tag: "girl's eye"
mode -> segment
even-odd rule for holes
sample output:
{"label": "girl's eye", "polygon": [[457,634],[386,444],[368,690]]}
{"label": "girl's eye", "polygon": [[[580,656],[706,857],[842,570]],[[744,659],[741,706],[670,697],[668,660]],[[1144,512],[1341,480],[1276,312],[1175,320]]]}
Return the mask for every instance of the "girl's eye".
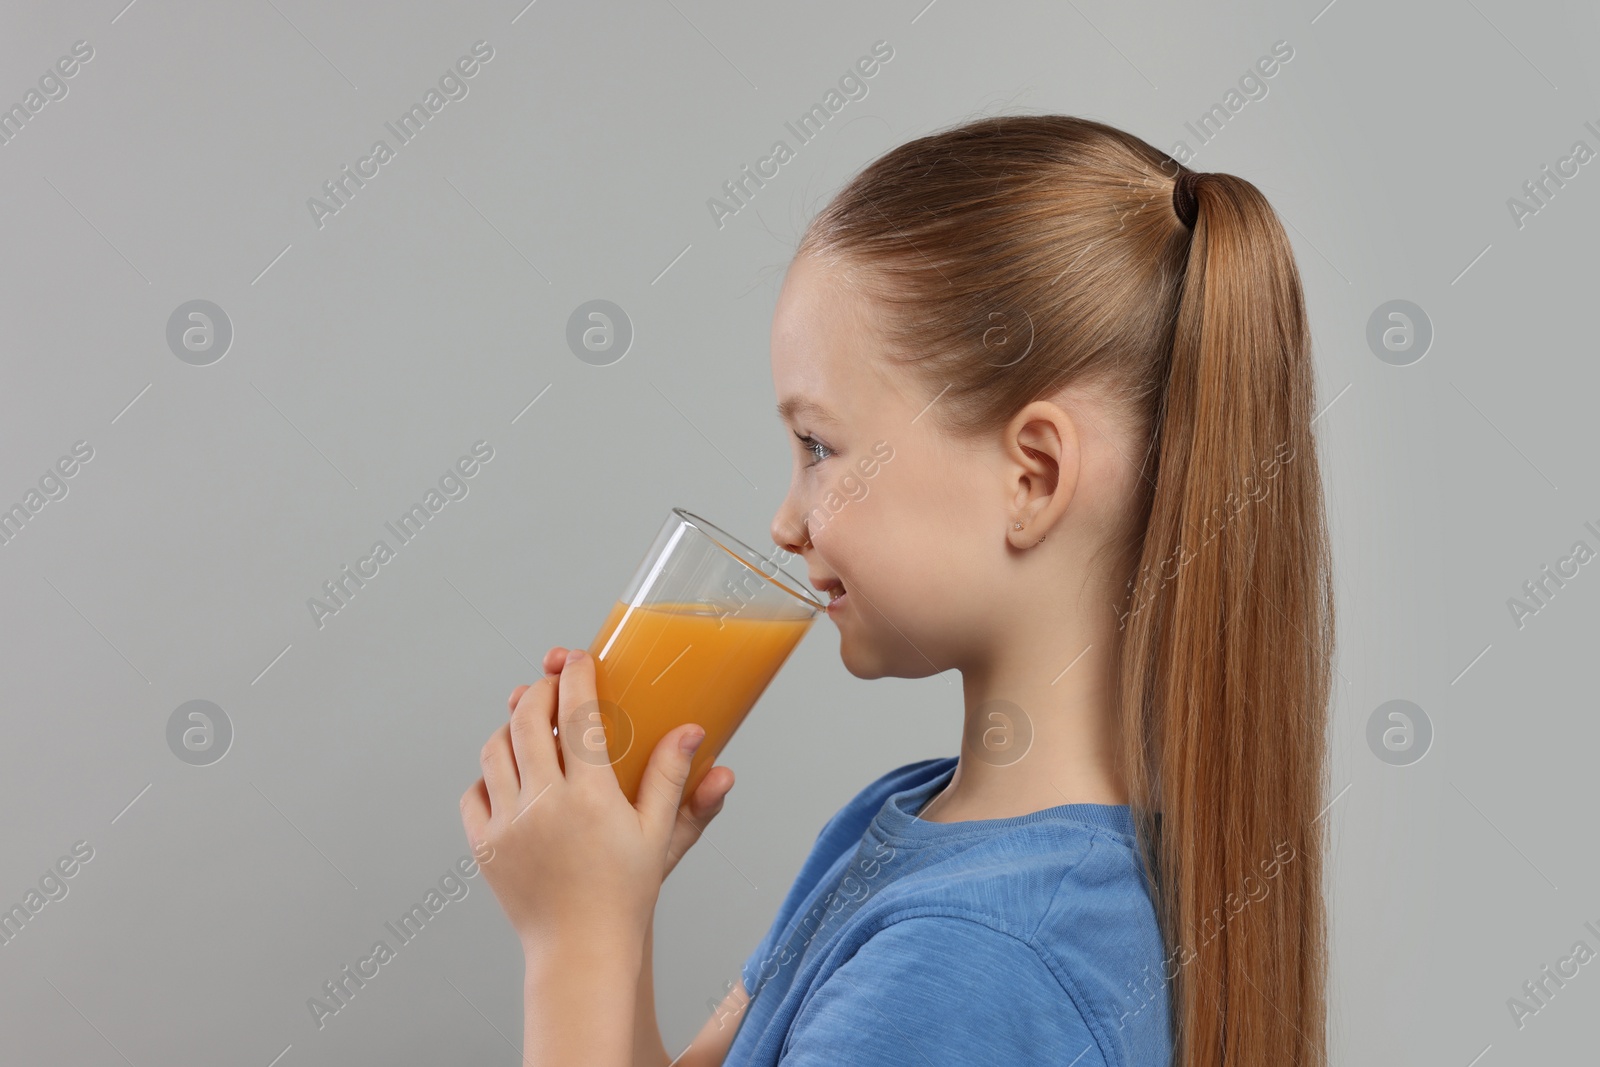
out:
{"label": "girl's eye", "polygon": [[814,462],[818,462],[834,454],[832,450],[822,443],[807,435],[802,435],[796,432],[795,437],[800,440],[805,451],[813,457]]}

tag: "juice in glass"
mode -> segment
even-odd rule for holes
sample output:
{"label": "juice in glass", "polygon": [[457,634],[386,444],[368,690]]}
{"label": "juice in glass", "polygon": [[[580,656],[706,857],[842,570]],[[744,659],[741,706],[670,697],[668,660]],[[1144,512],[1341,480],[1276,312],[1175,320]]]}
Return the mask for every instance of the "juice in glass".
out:
{"label": "juice in glass", "polygon": [[723,617],[702,603],[672,603],[630,607],[619,600],[612,609],[589,650],[596,664],[597,689],[609,754],[623,792],[634,802],[649,758],[661,737],[681,723],[693,721],[707,732],[694,757],[683,797],[690,797],[765,688],[809,628],[811,619]]}
{"label": "juice in glass", "polygon": [[581,759],[612,764],[623,792],[636,804],[644,770],[658,742],[673,728],[694,721],[707,731],[693,759],[683,797],[690,797],[760,696],[825,605],[772,561],[706,520],[674,507],[622,595],[615,601],[588,650],[595,663],[598,708],[591,709],[571,749]]}

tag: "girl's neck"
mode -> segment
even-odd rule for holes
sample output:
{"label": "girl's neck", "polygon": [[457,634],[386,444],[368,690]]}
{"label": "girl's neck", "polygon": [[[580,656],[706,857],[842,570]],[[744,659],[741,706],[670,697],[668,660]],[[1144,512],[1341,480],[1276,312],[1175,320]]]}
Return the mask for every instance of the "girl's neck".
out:
{"label": "girl's neck", "polygon": [[[1069,803],[1127,804],[1130,796],[1118,762],[1119,723],[1116,712],[1115,664],[1111,660],[1112,641],[1091,642],[1088,651],[1057,666],[1047,662],[1042,652],[1012,646],[1011,667],[1002,664],[987,672],[964,671],[965,722],[959,761],[950,783],[924,806],[918,816],[937,823],[1014,817]],[[1020,666],[1046,662],[1045,671]]]}

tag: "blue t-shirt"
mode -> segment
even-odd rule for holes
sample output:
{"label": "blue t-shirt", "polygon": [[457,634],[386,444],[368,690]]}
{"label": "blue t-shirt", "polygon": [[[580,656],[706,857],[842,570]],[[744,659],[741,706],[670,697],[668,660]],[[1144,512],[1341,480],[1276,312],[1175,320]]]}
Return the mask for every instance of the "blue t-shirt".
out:
{"label": "blue t-shirt", "polygon": [[945,823],[923,821],[916,813],[954,775],[957,757],[942,757],[898,767],[865,788],[824,826],[769,930],[742,968],[745,987],[752,994],[723,1067],[924,1067],[1047,1064],[1069,1067],[1168,1067],[1171,1051],[1162,938],[1138,855],[1127,805],[1067,804],[1012,818]]}

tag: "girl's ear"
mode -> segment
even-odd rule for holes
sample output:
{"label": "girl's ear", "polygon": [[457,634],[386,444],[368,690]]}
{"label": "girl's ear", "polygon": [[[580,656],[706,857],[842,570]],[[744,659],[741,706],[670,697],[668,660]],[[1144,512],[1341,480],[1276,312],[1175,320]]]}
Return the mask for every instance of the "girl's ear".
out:
{"label": "girl's ear", "polygon": [[1006,464],[1007,491],[1012,511],[1007,537],[1020,549],[1037,544],[1060,520],[1077,489],[1081,458],[1076,425],[1070,415],[1055,403],[1042,400],[1028,404],[1012,418],[1003,432],[1002,448]]}

